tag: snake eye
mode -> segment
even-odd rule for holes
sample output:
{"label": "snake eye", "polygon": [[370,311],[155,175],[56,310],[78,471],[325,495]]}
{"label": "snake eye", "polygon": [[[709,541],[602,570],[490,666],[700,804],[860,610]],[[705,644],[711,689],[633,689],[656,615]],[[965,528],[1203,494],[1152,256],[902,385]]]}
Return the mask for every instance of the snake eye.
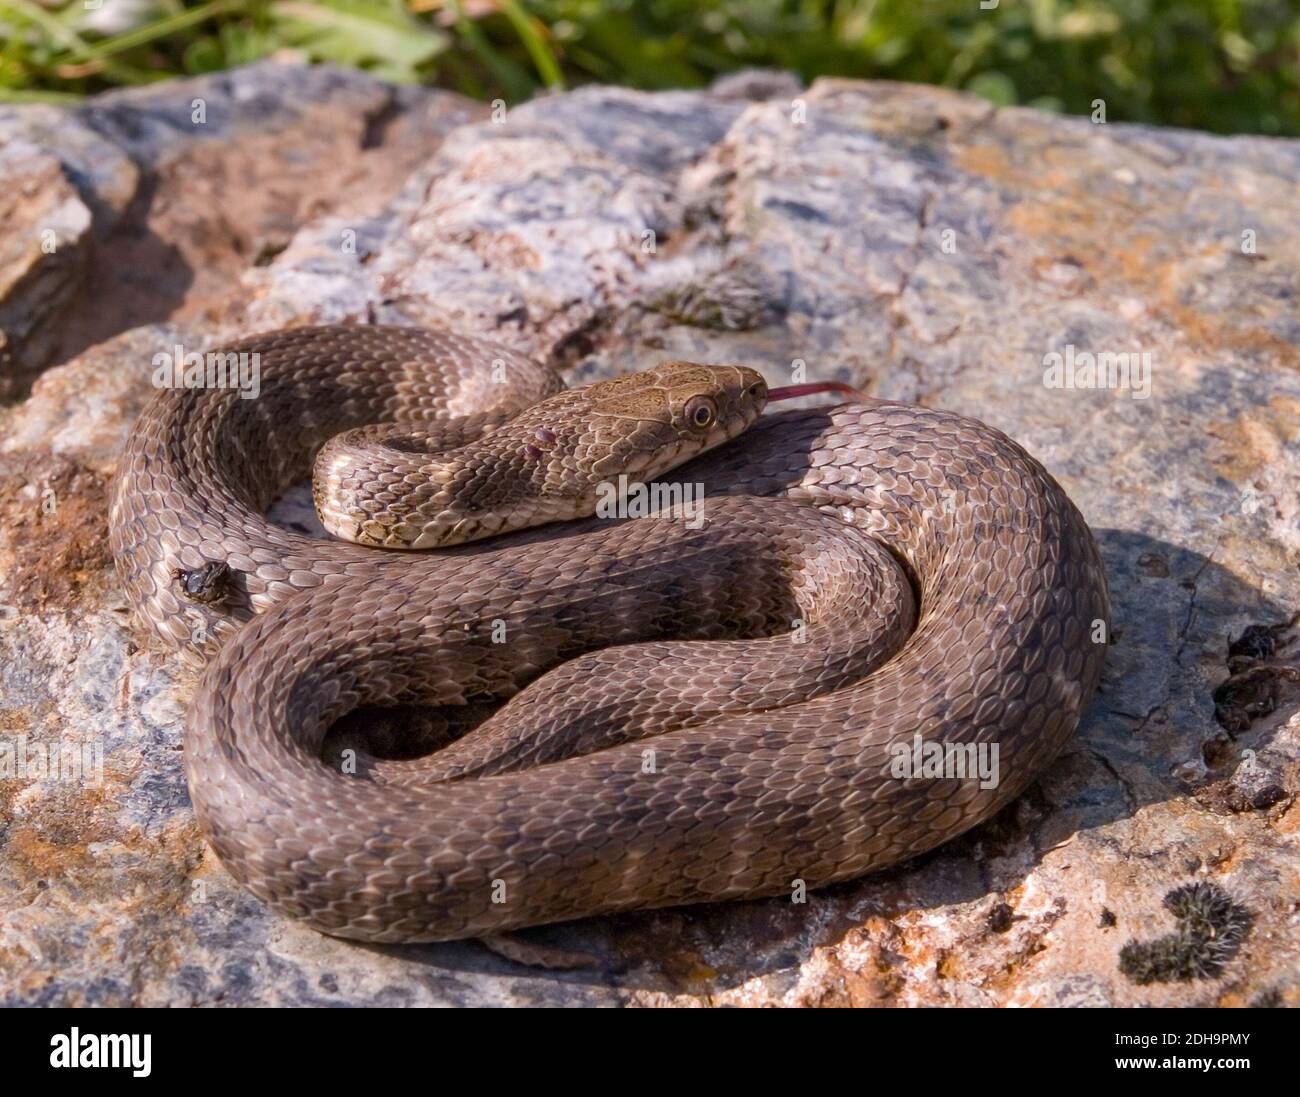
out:
{"label": "snake eye", "polygon": [[690,425],[698,429],[703,429],[712,425],[716,418],[716,406],[713,400],[706,396],[694,396],[685,404],[685,418]]}
{"label": "snake eye", "polygon": [[766,396],[767,387],[765,381],[759,380],[751,384],[746,393],[752,398],[756,400],[761,399]]}

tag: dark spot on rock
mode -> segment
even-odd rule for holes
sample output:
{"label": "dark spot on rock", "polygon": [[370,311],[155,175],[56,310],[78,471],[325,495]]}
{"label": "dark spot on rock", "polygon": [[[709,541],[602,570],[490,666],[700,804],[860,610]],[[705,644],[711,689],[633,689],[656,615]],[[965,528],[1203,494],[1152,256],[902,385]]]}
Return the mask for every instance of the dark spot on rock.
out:
{"label": "dark spot on rock", "polygon": [[1012,907],[1006,903],[1000,903],[993,907],[988,916],[987,923],[989,929],[996,933],[1005,933],[1011,928],[1016,919]]}
{"label": "dark spot on rock", "polygon": [[1175,916],[1177,927],[1173,933],[1145,942],[1131,940],[1120,949],[1119,970],[1136,984],[1180,982],[1217,977],[1236,954],[1248,934],[1254,917],[1217,884],[1205,880],[1173,889],[1164,896],[1163,905]]}
{"label": "dark spot on rock", "polygon": [[[1271,714],[1283,703],[1284,685],[1300,685],[1300,668],[1275,658],[1281,650],[1290,646],[1296,638],[1291,632],[1300,620],[1299,614],[1288,621],[1272,625],[1252,624],[1229,643],[1226,663],[1230,676],[1214,690],[1215,719],[1233,737],[1248,729],[1253,721]],[[1292,688],[1287,694],[1300,692]]]}
{"label": "dark spot on rock", "polygon": [[1243,656],[1257,660],[1271,657],[1277,651],[1277,637],[1274,629],[1268,626],[1251,625],[1236,639],[1230,642],[1229,656]]}
{"label": "dark spot on rock", "polygon": [[1288,634],[1300,620],[1300,615],[1286,622],[1272,625],[1250,625],[1241,634],[1230,642],[1227,661],[1229,672],[1234,675],[1239,675],[1271,659],[1283,648],[1289,646],[1296,637]]}
{"label": "dark spot on rock", "polygon": [[1137,566],[1147,577],[1168,578],[1170,574],[1169,566],[1164,557],[1153,553],[1145,553],[1138,557]]}
{"label": "dark spot on rock", "polygon": [[571,367],[593,355],[597,348],[602,327],[607,321],[603,316],[597,315],[585,321],[582,325],[566,334],[556,342],[547,360],[552,367],[562,371]]}
{"label": "dark spot on rock", "polygon": [[1220,733],[1213,736],[1202,744],[1202,756],[1207,768],[1219,768],[1226,765],[1234,759],[1236,754],[1232,740],[1228,735]]}
{"label": "dark spot on rock", "polygon": [[824,223],[829,220],[825,213],[806,204],[785,199],[772,199],[764,203],[765,208],[778,212],[784,212],[799,220]]}
{"label": "dark spot on rock", "polygon": [[1099,928],[1112,928],[1117,925],[1117,919],[1115,914],[1107,908],[1103,908],[1099,917],[1098,924]]}
{"label": "dark spot on rock", "polygon": [[1213,692],[1216,721],[1230,733],[1246,732],[1253,720],[1269,715],[1278,707],[1279,679],[1290,676],[1284,668],[1259,667],[1230,678]]}
{"label": "dark spot on rock", "polygon": [[395,94],[390,93],[379,107],[364,114],[364,127],[359,145],[362,150],[376,149],[383,145],[386,133],[390,126],[404,113],[403,106]]}
{"label": "dark spot on rock", "polygon": [[1290,798],[1290,792],[1278,781],[1265,774],[1255,780],[1244,779],[1239,773],[1232,778],[1214,782],[1199,789],[1192,795],[1200,806],[1217,815],[1223,816],[1254,811],[1264,811]]}
{"label": "dark spot on rock", "polygon": [[1265,810],[1285,800],[1290,793],[1280,784],[1272,783],[1264,786],[1251,795],[1250,804],[1255,810]]}
{"label": "dark spot on rock", "polygon": [[287,249],[291,241],[287,236],[272,236],[258,242],[251,257],[251,264],[256,267],[267,267],[280,255]]}

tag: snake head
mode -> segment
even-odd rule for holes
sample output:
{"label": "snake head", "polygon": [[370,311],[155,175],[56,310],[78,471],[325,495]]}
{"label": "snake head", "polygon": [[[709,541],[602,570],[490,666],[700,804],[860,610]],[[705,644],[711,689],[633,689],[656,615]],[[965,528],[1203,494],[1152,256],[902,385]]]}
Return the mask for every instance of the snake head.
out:
{"label": "snake head", "polygon": [[674,360],[641,372],[595,384],[579,391],[586,405],[587,427],[582,449],[593,456],[587,474],[597,480],[625,474],[648,480],[742,433],[760,417],[767,401],[768,389],[763,376],[751,368],[735,365],[708,365]]}
{"label": "snake head", "polygon": [[755,422],[762,413],[767,400],[768,388],[762,375],[749,367],[702,365],[686,362],[670,362],[650,371],[661,376],[667,392],[673,427],[680,437],[701,442],[704,449],[735,437]]}
{"label": "snake head", "polygon": [[321,521],[329,532],[353,542],[390,548],[419,549],[443,547],[541,524],[593,515],[614,481],[647,482],[739,434],[759,419],[769,396],[763,376],[748,367],[669,362],[641,372],[559,393],[527,408],[467,443],[442,450],[436,444],[438,431],[424,432],[418,446],[365,429],[347,432],[328,442],[316,460],[314,496]]}

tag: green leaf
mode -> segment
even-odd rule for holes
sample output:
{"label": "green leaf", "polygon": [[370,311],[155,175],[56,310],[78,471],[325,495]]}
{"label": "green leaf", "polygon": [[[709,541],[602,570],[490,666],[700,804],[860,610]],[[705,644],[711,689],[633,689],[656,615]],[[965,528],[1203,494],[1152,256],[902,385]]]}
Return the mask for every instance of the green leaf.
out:
{"label": "green leaf", "polygon": [[411,17],[399,4],[381,0],[280,0],[269,7],[269,15],[276,29],[290,42],[301,47],[314,59],[349,65],[382,69],[385,75],[411,81],[418,78],[418,68],[447,48],[449,41],[444,33]]}
{"label": "green leaf", "polygon": [[524,44],[538,72],[546,86],[553,89],[563,89],[564,82],[558,61],[542,34],[537,29],[533,20],[516,0],[499,0],[503,11]]}
{"label": "green leaf", "polygon": [[965,84],[967,90],[988,100],[998,106],[1008,106],[1015,105],[1018,99],[1016,88],[1012,80],[1003,73],[995,71],[978,73]]}

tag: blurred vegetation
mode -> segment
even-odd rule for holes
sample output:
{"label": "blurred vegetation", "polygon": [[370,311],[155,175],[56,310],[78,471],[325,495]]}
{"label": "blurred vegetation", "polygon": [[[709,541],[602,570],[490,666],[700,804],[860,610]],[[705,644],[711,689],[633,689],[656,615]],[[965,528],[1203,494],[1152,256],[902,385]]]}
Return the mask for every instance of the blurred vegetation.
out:
{"label": "blurred vegetation", "polygon": [[216,71],[288,51],[310,60],[359,66],[389,80],[439,85],[485,99],[524,100],[539,89],[599,81],[648,88],[699,86],[737,67],[768,66],[792,70],[805,79],[834,75],[917,81],[968,89],[1000,104],[1024,104],[1073,113],[1089,113],[1096,98],[1106,100],[1107,118],[1233,132],[1300,135],[1300,0],[1000,0],[988,11],[972,0],[292,0],[0,0],[0,98],[70,99],[111,86],[141,84],[178,75]]}

